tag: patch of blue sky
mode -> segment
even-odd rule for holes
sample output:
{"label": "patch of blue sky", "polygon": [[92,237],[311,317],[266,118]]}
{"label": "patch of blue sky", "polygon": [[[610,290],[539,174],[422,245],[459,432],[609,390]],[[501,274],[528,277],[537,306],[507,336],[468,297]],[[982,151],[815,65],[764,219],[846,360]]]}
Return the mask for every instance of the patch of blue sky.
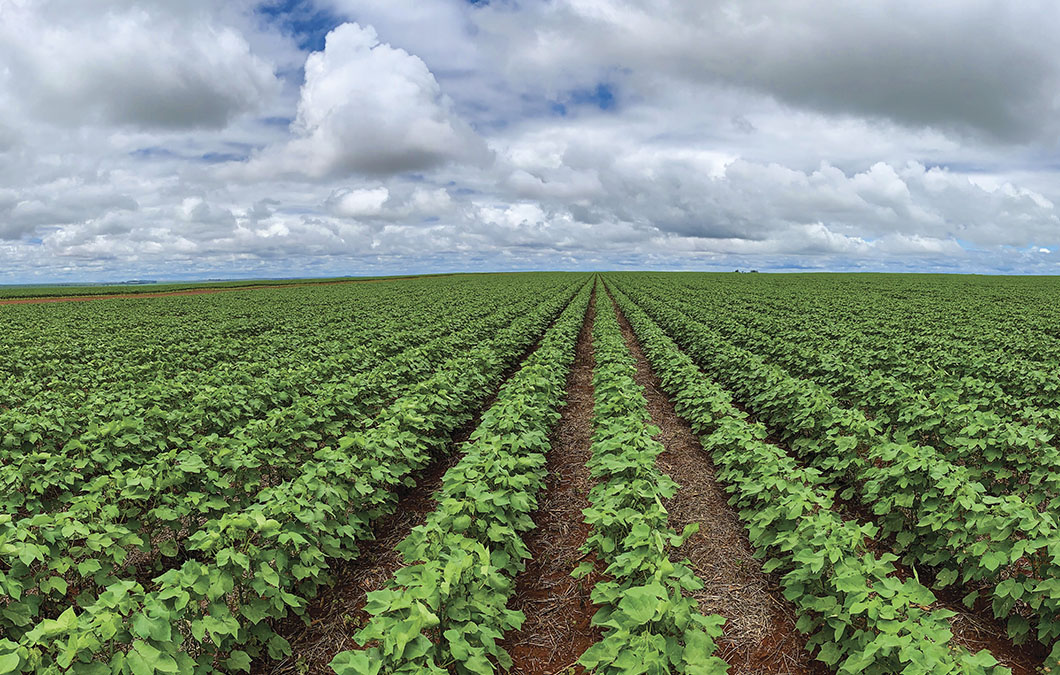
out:
{"label": "patch of blue sky", "polygon": [[928,170],[937,168],[954,173],[963,174],[988,173],[995,173],[998,167],[989,166],[979,163],[975,163],[959,161],[931,160],[921,160],[921,164]]}
{"label": "patch of blue sky", "polygon": [[569,94],[569,100],[576,105],[592,105],[604,111],[613,110],[617,103],[614,89],[612,85],[604,82],[599,82],[592,88],[572,90]]}
{"label": "patch of blue sky", "polygon": [[219,163],[233,161],[245,161],[257,146],[244,143],[229,142],[222,144],[225,149],[202,152],[191,151],[182,153],[172,149],[159,146],[152,146],[141,148],[132,151],[128,154],[136,159],[147,160],[157,160],[176,159],[198,161],[209,163]]}
{"label": "patch of blue sky", "polygon": [[555,99],[542,99],[529,95],[522,95],[523,103],[531,116],[541,116],[564,117],[574,114],[580,109],[594,109],[606,112],[612,112],[616,110],[618,103],[616,90],[613,84],[605,82],[598,82],[595,86],[570,90]]}
{"label": "patch of blue sky", "polygon": [[203,154],[198,158],[205,163],[219,163],[241,161],[246,161],[250,155],[243,153],[209,152]]}
{"label": "patch of blue sky", "polygon": [[181,158],[181,155],[167,148],[156,146],[148,146],[150,147],[139,148],[130,152],[129,155],[138,159],[154,159]]}
{"label": "patch of blue sky", "polygon": [[476,130],[502,130],[515,122],[522,120],[576,116],[580,107],[572,103],[568,97],[556,98],[550,98],[534,93],[525,93],[518,96],[518,103],[502,117],[495,116],[479,120],[473,125]]}
{"label": "patch of blue sky", "polygon": [[1051,253],[1056,249],[1056,245],[1045,245],[1038,243],[1030,243],[1025,245],[1015,244],[1002,244],[999,246],[1003,251],[1019,253]]}
{"label": "patch of blue sky", "polygon": [[292,36],[300,49],[307,51],[321,51],[324,47],[326,34],[337,26],[343,23],[343,19],[327,8],[321,6],[310,0],[267,0],[257,6],[256,13],[265,20],[278,26],[283,32]]}
{"label": "patch of blue sky", "polygon": [[271,116],[258,119],[260,123],[266,126],[288,128],[293,121],[293,118],[284,116]]}

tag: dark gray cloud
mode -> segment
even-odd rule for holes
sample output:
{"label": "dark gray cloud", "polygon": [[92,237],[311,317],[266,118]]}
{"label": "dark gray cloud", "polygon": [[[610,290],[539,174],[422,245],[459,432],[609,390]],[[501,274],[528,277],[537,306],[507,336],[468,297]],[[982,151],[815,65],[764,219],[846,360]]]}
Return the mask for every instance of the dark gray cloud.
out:
{"label": "dark gray cloud", "polygon": [[1058,28],[1052,6],[1040,14],[1027,11],[1027,6],[989,2],[875,4],[846,2],[826,2],[801,5],[764,6],[760,4],[743,5],[727,22],[721,12],[715,14],[719,50],[707,62],[707,70],[731,82],[760,89],[793,104],[825,111],[885,117],[910,126],[932,125],[946,129],[981,132],[1002,140],[1027,141],[1055,129],[1057,61],[1054,50],[1043,49],[1048,34]]}
{"label": "dark gray cloud", "polygon": [[[1058,56],[1048,45],[1060,24],[1057,8],[1049,3],[1010,4],[990,1],[919,3],[869,3],[840,0],[789,4],[767,0],[710,0],[692,3],[675,0],[656,2],[561,2],[539,5],[524,12],[501,7],[492,11],[488,23],[496,32],[498,53],[504,53],[510,68],[522,74],[545,69],[555,88],[602,72],[626,73],[643,87],[670,79],[750,88],[792,105],[824,112],[885,118],[914,127],[929,125],[952,131],[977,133],[1000,141],[1028,141],[1056,131]],[[513,29],[518,22],[529,27],[520,37]],[[515,49],[507,43],[514,35]]]}
{"label": "dark gray cloud", "polygon": [[152,8],[150,4],[88,13],[81,11],[68,12],[68,3],[46,2],[28,4],[6,3],[0,23],[0,61],[8,71],[6,87],[17,94],[16,103],[32,116],[68,125],[103,124],[128,125],[145,129],[223,127],[237,115],[263,108],[266,100],[277,93],[280,87],[267,60],[251,52],[249,43],[241,31],[203,15]]}

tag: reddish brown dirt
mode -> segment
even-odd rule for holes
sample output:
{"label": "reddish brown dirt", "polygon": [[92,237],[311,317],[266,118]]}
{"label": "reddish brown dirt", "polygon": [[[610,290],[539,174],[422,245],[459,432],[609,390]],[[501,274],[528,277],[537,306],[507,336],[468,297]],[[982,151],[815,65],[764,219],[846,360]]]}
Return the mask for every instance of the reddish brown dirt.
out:
{"label": "reddish brown dirt", "polygon": [[652,421],[661,431],[655,438],[667,448],[659,457],[657,465],[681,486],[676,495],[665,503],[672,527],[679,532],[689,523],[700,523],[700,528],[675,555],[688,558],[695,573],[704,583],[704,588],[693,594],[704,613],[716,613],[727,618],[717,655],[728,663],[732,674],[813,674],[830,672],[822,663],[815,661],[805,649],[805,637],[795,629],[795,608],[781,595],[778,580],[762,571],[739,517],[727,503],[727,495],[715,478],[713,464],[686,421],[680,418],[650,367],[628,322],[619,311],[619,322],[627,344],[637,361],[636,381],[643,387]]}
{"label": "reddish brown dirt", "polygon": [[566,403],[560,420],[551,435],[551,449],[547,456],[548,475],[534,520],[536,527],[525,539],[532,555],[525,570],[516,578],[516,594],[510,606],[525,612],[526,620],[521,629],[509,633],[501,644],[513,658],[513,673],[520,675],[567,673],[585,649],[598,641],[601,632],[590,624],[596,609],[590,601],[590,592],[599,576],[594,574],[577,581],[570,576],[573,569],[585,559],[579,550],[589,532],[581,511],[589,506],[587,496],[592,481],[586,464],[590,457],[593,405],[592,373],[595,363],[592,351],[591,333],[595,312],[595,296],[578,339],[575,361],[569,376]]}
{"label": "reddish brown dirt", "polygon": [[173,296],[211,294],[240,291],[274,289],[308,286],[319,286],[361,283],[376,283],[408,280],[420,277],[395,277],[383,279],[357,279],[337,281],[244,286],[217,288],[200,288],[152,293],[108,294],[77,296],[57,296],[26,298],[16,298],[0,299],[0,305],[57,303],[55,302],[74,302],[113,299],[132,299],[166,297]]}
{"label": "reddish brown dirt", "polygon": [[[931,609],[946,609],[957,613],[950,621],[953,634],[952,643],[964,647],[974,653],[986,648],[998,660],[1000,665],[1011,668],[1013,675],[1034,675],[1040,672],[1049,650],[1044,646],[1032,639],[1026,644],[1018,646],[1013,644],[1002,624],[993,617],[989,602],[979,602],[970,611],[961,601],[965,593],[961,591],[955,592],[945,589],[933,591],[938,600]],[[922,575],[921,580],[930,587],[929,581]]]}

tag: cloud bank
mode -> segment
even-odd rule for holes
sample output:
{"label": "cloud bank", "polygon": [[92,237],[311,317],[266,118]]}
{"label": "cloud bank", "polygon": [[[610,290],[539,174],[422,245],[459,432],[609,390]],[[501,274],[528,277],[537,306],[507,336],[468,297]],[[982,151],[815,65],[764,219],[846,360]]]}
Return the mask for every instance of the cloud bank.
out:
{"label": "cloud bank", "polygon": [[440,0],[192,1],[0,0],[0,282],[423,272],[442,270],[655,268],[661,269],[894,270],[1055,273],[1060,269],[1060,182],[1056,181],[1060,56],[1049,44],[1060,25],[1060,11],[1048,3],[1001,4],[989,1],[873,4],[836,0],[808,3],[651,0],[556,0],[540,3]]}

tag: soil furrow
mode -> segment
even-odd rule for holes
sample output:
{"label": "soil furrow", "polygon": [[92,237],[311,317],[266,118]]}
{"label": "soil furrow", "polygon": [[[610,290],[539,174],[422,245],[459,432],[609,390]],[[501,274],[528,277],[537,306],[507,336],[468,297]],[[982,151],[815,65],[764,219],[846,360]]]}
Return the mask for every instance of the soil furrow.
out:
{"label": "soil furrow", "polygon": [[716,479],[712,462],[686,421],[680,418],[650,367],[628,322],[622,313],[615,307],[626,342],[637,361],[636,382],[643,386],[653,424],[662,430],[655,438],[667,449],[658,458],[658,466],[681,486],[676,495],[665,503],[672,527],[679,532],[689,523],[700,523],[700,530],[686,541],[678,555],[688,558],[694,571],[704,583],[704,588],[693,594],[705,614],[716,613],[727,618],[717,655],[729,663],[732,675],[757,673],[775,675],[831,672],[822,664],[813,660],[804,648],[806,639],[795,627],[795,608],[782,596],[777,578],[763,572],[738,515],[727,502],[727,494]]}
{"label": "soil furrow", "polygon": [[594,574],[577,581],[570,574],[584,558],[580,550],[589,532],[581,511],[589,506],[587,498],[591,479],[586,464],[590,457],[593,408],[592,376],[594,365],[591,334],[597,297],[595,292],[578,340],[576,355],[568,381],[566,402],[560,419],[551,435],[551,448],[547,456],[547,478],[534,519],[536,527],[525,538],[532,556],[525,569],[516,579],[516,594],[509,606],[524,612],[526,620],[521,629],[508,634],[502,644],[512,657],[514,675],[547,675],[567,672],[584,650],[599,639],[601,632],[590,624],[595,608],[588,597],[598,577]]}

